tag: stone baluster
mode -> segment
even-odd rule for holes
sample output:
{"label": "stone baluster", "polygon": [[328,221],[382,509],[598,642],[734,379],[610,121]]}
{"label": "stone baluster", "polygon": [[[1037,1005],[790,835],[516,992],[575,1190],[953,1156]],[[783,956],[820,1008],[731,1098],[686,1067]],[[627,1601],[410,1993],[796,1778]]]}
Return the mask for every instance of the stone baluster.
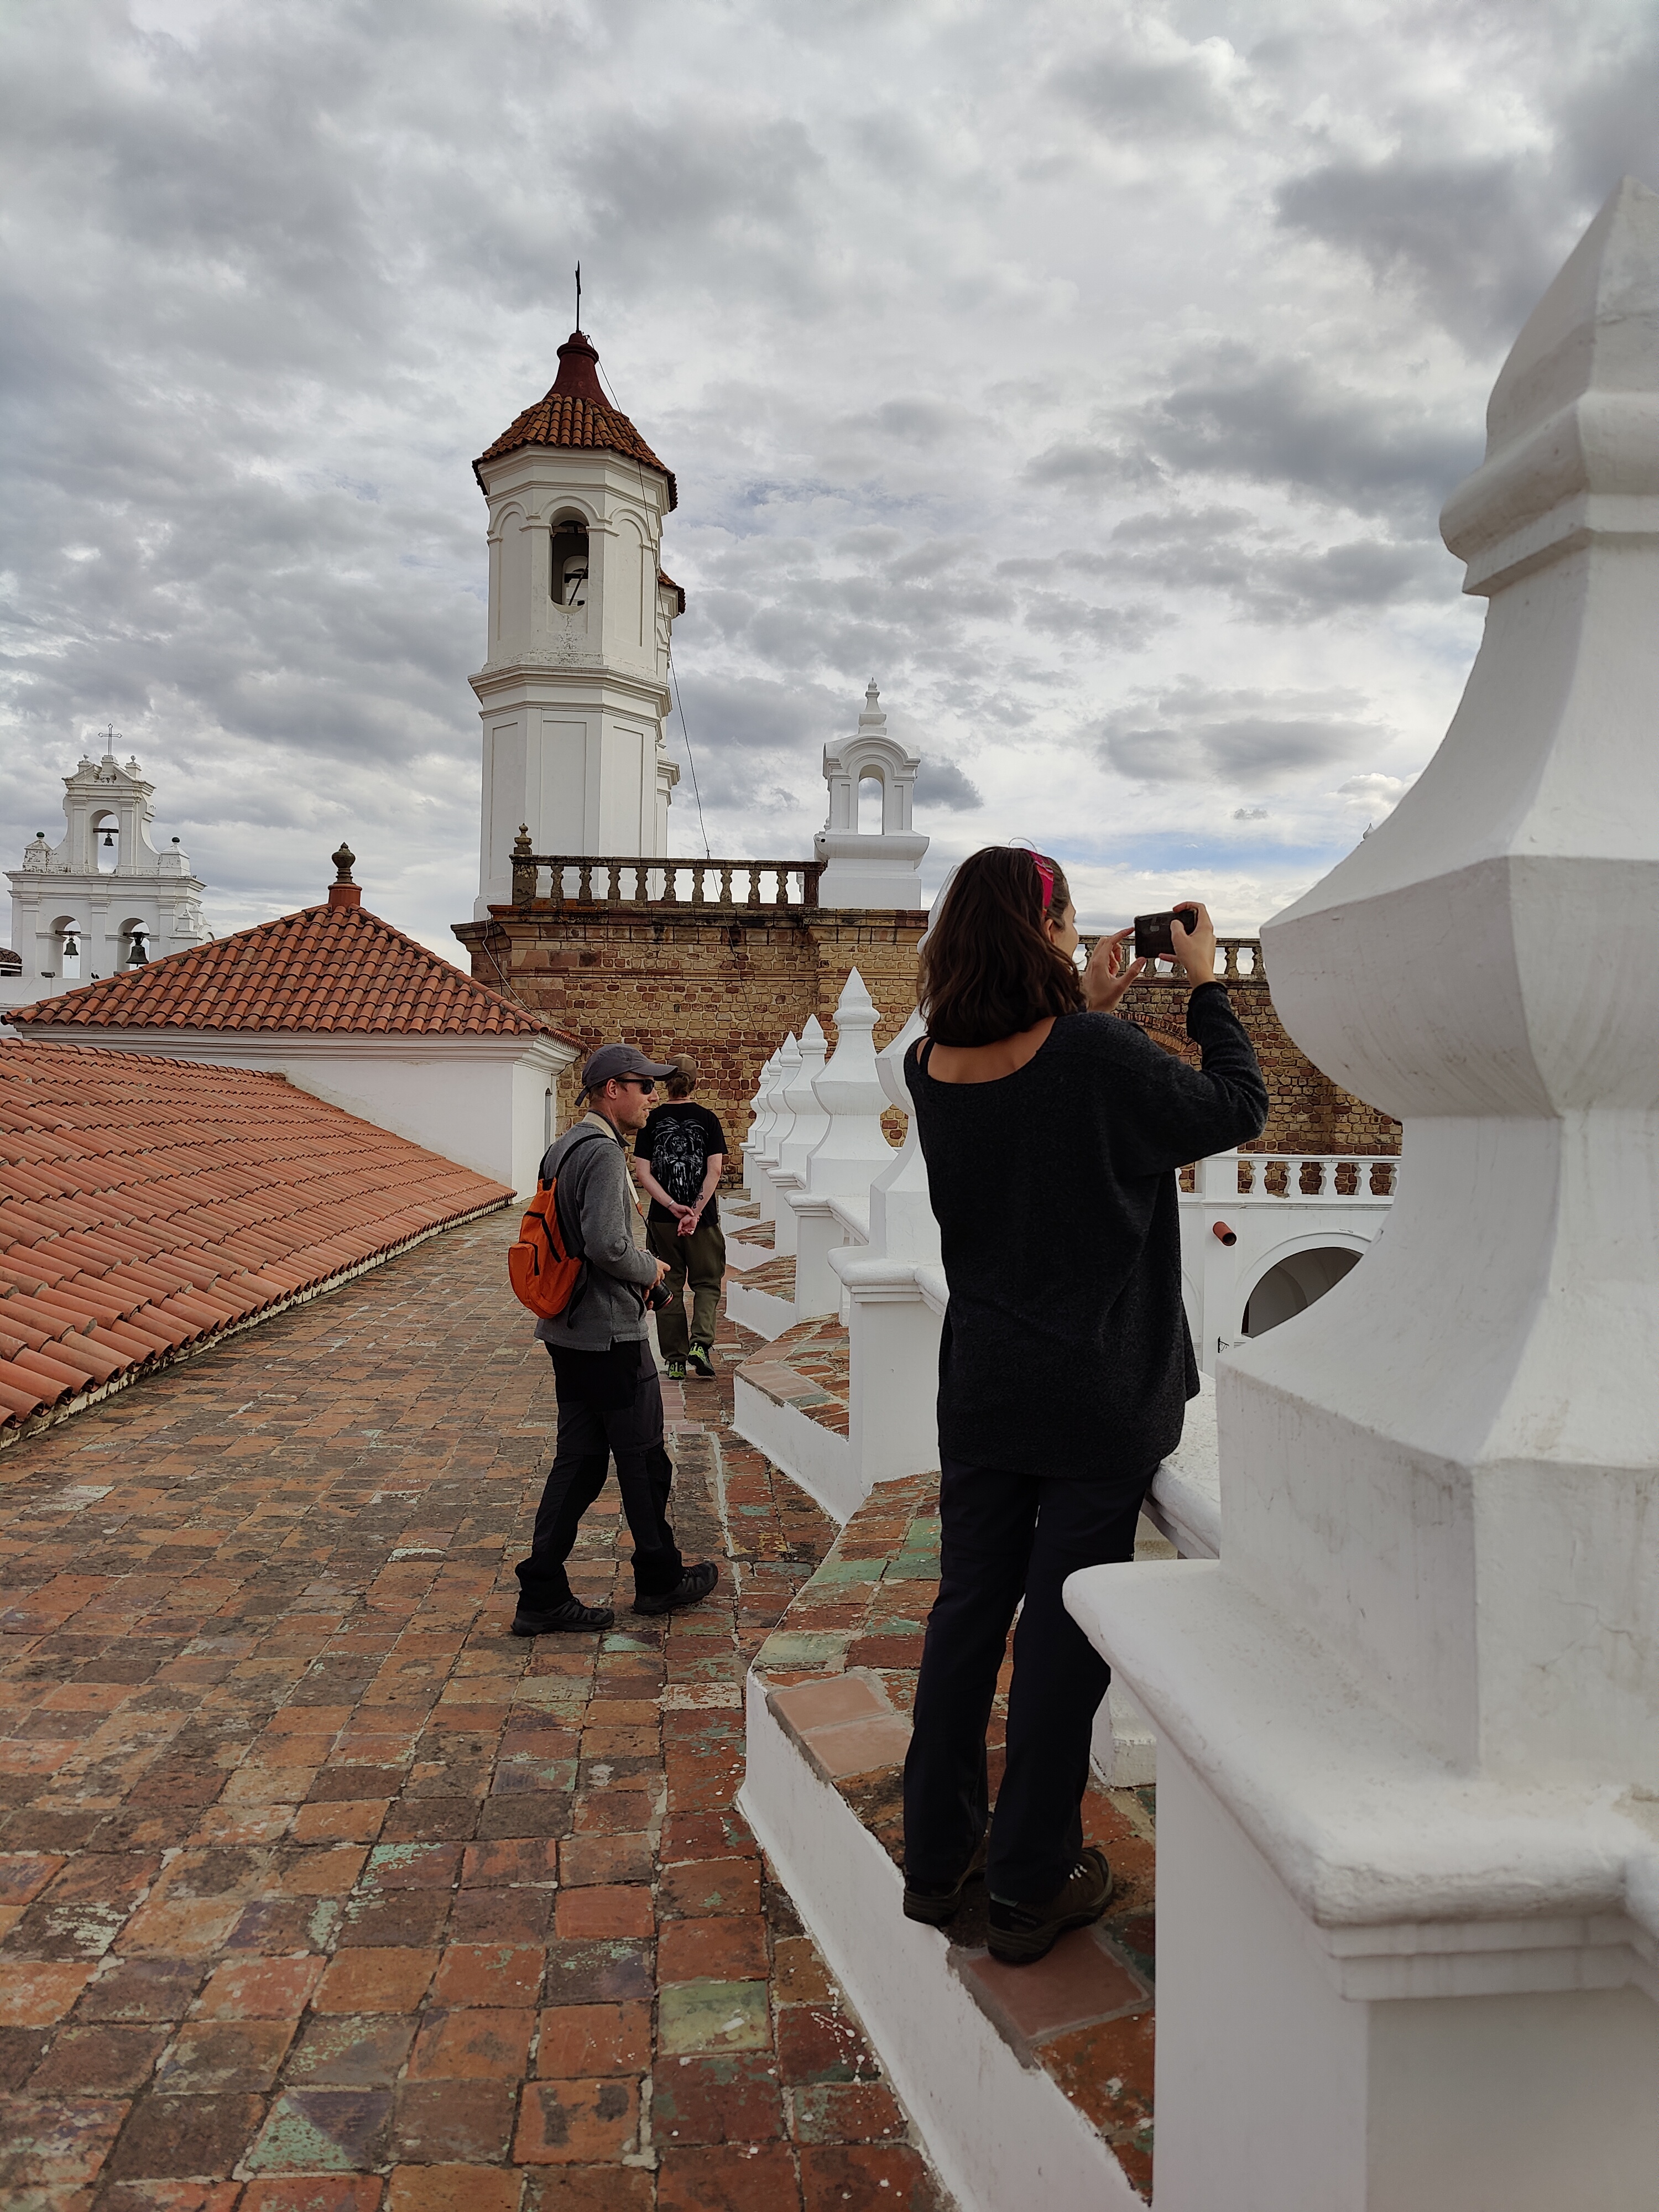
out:
{"label": "stone baluster", "polygon": [[827,1127],[805,1162],[805,1188],[788,1200],[796,1221],[795,1309],[798,1319],[835,1311],[840,1304],[840,1285],[828,1261],[830,1252],[854,1240],[846,1217],[859,1221],[858,1235],[866,1234],[871,1185],[895,1157],[880,1125],[887,1099],[878,1069],[872,1036],[879,1015],[856,968],[842,988],[836,1012],[836,1049],[811,1085],[815,1097],[827,1117]]}
{"label": "stone baluster", "polygon": [[514,907],[527,907],[532,902],[535,896],[537,873],[527,824],[521,823],[513,846],[511,860],[511,901]]}
{"label": "stone baluster", "polygon": [[1490,611],[1461,705],[1438,750],[1392,813],[1316,886],[1266,926],[1276,1012],[1316,1066],[1401,1124],[1407,1175],[1370,1256],[1291,1324],[1234,1347],[1216,1379],[1224,1532],[1220,1559],[1090,1569],[1066,1585],[1073,1612],[1151,1712],[1159,1731],[1157,2118],[1158,2212],[1243,2205],[1343,2212],[1543,2212],[1585,2196],[1580,2149],[1594,2145],[1595,2205],[1630,2212],[1653,2203],[1659,2160],[1659,1467],[1658,1008],[1648,950],[1659,915],[1659,785],[1652,769],[1659,632],[1659,195],[1627,179],[1610,198],[1524,327],[1492,392],[1485,462],[1446,502],[1442,531]]}
{"label": "stone baluster", "polygon": [[721,864],[719,872],[719,902],[722,907],[729,907],[734,902],[732,886],[733,870],[730,864]]}
{"label": "stone baluster", "polygon": [[817,1100],[812,1084],[824,1066],[827,1042],[817,1016],[811,1016],[804,1026],[799,1044],[799,1060],[784,1091],[784,1103],[793,1118],[780,1147],[777,1164],[769,1170],[780,1200],[776,1218],[776,1249],[780,1255],[795,1252],[795,1216],[787,1202],[788,1194],[805,1189],[805,1162],[827,1128],[828,1117]]}

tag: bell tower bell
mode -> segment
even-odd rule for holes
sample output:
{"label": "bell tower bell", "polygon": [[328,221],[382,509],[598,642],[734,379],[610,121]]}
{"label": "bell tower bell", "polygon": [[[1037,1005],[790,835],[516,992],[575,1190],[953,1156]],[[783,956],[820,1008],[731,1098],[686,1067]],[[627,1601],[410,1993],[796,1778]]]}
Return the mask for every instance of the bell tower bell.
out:
{"label": "bell tower bell", "polygon": [[511,848],[523,823],[537,853],[653,858],[667,853],[667,805],[679,771],[668,758],[663,729],[670,702],[668,656],[672,619],[684,610],[684,593],[659,568],[662,520],[678,502],[674,477],[601,389],[593,345],[580,330],[558,349],[559,371],[552,388],[478,459],[474,470],[489,506],[489,605],[486,664],[471,679],[483,723],[483,801],[478,917],[511,897]]}

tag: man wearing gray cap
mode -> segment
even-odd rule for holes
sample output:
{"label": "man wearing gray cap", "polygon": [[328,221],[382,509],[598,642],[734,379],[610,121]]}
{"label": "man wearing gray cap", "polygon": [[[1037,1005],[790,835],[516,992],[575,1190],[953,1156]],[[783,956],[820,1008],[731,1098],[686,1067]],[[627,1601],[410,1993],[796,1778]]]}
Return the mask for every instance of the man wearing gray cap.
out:
{"label": "man wearing gray cap", "polygon": [[567,1249],[585,1261],[569,1305],[535,1328],[553,1359],[558,1396],[557,1446],[535,1520],[531,1553],[516,1568],[520,1590],[514,1634],[609,1629],[615,1617],[610,1607],[585,1605],[572,1593],[565,1568],[582,1514],[602,1488],[612,1455],[634,1543],[635,1613],[661,1613],[708,1597],[719,1577],[714,1562],[684,1565],[666,1516],[673,1467],[665,1448],[661,1392],[646,1321],[647,1298],[667,1271],[645,1248],[644,1227],[626,1163],[626,1137],[644,1127],[657,1084],[674,1071],[623,1042],[600,1047],[584,1066],[581,1090],[587,1112],[550,1147],[539,1167],[543,1184],[556,1179],[558,1221]]}

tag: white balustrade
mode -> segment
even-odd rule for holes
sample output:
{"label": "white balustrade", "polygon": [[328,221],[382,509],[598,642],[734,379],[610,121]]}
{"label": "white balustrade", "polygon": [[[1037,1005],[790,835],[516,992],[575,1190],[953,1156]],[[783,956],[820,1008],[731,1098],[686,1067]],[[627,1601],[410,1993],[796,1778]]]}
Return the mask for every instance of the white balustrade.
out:
{"label": "white balustrade", "polygon": [[791,1193],[787,1202],[795,1218],[795,1313],[799,1320],[833,1312],[840,1303],[841,1287],[829,1264],[830,1253],[852,1237],[863,1241],[867,1236],[872,1183],[895,1157],[880,1125],[887,1098],[878,1069],[872,1036],[879,1014],[855,968],[844,985],[836,1012],[836,1047],[811,1086],[827,1121],[825,1130],[805,1163],[805,1190]]}
{"label": "white balustrade", "polygon": [[800,1068],[800,1049],[793,1031],[790,1031],[775,1055],[775,1070],[765,1098],[769,1121],[751,1164],[758,1172],[750,1187],[763,1221],[775,1221],[780,1204],[775,1177],[784,1142],[793,1127],[793,1114],[787,1103],[788,1089]]}
{"label": "white balustrade", "polygon": [[777,1196],[775,1249],[780,1255],[795,1253],[795,1217],[786,1201],[788,1194],[805,1189],[805,1162],[828,1128],[828,1116],[818,1102],[813,1085],[824,1066],[827,1042],[817,1016],[810,1016],[803,1027],[794,1066],[782,1091],[782,1102],[792,1120],[782,1136],[775,1162],[768,1170]]}
{"label": "white balustrade", "polygon": [[753,1174],[755,1165],[763,1153],[767,1135],[772,1125],[774,1115],[769,1099],[770,1088],[777,1068],[779,1054],[775,1048],[761,1068],[756,1091],[750,1103],[750,1123],[740,1147],[744,1163],[744,1182],[753,1196]]}

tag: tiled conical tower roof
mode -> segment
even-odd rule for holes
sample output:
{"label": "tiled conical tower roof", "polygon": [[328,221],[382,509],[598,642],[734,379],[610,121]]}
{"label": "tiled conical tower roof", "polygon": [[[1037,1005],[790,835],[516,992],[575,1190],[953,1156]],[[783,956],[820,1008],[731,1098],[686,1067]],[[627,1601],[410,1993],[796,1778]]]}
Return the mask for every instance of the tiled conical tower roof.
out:
{"label": "tiled conical tower roof", "polygon": [[474,464],[476,476],[483,464],[532,445],[574,449],[602,449],[621,453],[658,471],[667,480],[670,509],[678,506],[677,480],[641,438],[629,418],[608,403],[599,381],[597,353],[586,335],[577,330],[558,350],[559,369],[554,385],[540,401],[525,410]]}

